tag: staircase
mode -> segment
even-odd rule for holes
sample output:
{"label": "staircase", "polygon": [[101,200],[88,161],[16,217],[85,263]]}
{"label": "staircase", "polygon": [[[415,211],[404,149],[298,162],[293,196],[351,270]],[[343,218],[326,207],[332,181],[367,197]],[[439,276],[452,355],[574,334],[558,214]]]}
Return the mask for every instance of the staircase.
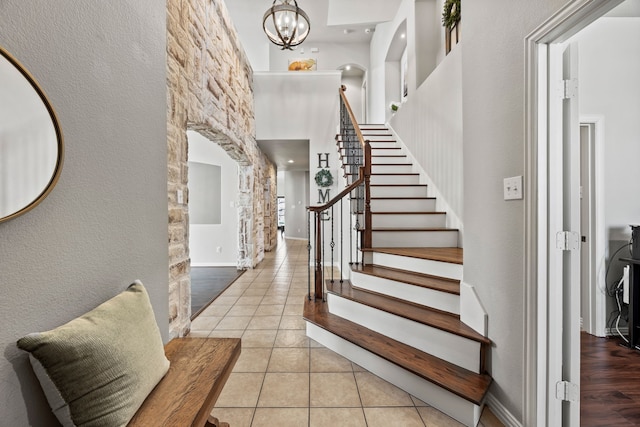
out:
{"label": "staircase", "polygon": [[[446,228],[446,212],[436,212],[436,200],[427,196],[427,186],[419,184],[421,178],[385,125],[360,125],[360,131],[371,147],[370,202],[371,245],[358,247],[362,258],[350,264],[349,280],[325,280],[326,303],[320,299],[306,301],[304,313],[308,336],[468,426],[476,426],[479,420],[485,397],[492,380],[486,372],[486,357],[491,341],[460,321],[460,281],[462,277],[463,250],[458,247],[458,230]],[[348,182],[353,182],[355,172],[343,140],[338,136],[337,143]],[[365,224],[363,203],[351,203],[356,224]]]}

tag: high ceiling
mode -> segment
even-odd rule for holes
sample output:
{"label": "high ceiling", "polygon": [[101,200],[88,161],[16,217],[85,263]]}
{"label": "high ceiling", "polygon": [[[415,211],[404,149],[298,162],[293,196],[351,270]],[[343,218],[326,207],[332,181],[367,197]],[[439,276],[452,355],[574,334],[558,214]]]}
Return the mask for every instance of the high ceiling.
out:
{"label": "high ceiling", "polygon": [[[311,29],[307,41],[314,42],[361,43],[371,41],[372,32],[365,32],[365,29],[373,29],[377,23],[391,20],[397,12],[400,0],[297,0],[298,6],[306,12],[310,19]],[[265,11],[273,4],[273,0],[226,0],[226,5],[242,40],[262,40],[265,36],[262,30],[262,21]]]}
{"label": "high ceiling", "polygon": [[[310,20],[310,34],[302,47],[311,43],[367,43],[371,40],[376,24],[393,19],[402,0],[297,0],[298,6],[306,12]],[[262,46],[266,49],[271,48],[262,29],[262,21],[265,11],[272,6],[274,0],[225,0],[229,13],[243,45]],[[276,165],[280,171],[300,171],[309,170],[309,147],[308,140],[258,140],[258,146]],[[354,67],[343,71],[343,76],[357,77],[363,75],[363,70]]]}

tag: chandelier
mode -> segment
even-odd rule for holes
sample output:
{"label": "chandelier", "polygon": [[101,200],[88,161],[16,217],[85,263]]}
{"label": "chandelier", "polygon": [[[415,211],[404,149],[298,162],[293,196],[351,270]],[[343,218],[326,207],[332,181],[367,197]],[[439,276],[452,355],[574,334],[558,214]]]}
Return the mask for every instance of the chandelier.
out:
{"label": "chandelier", "polygon": [[270,41],[285,50],[286,49],[292,50],[292,48],[300,44],[305,40],[309,33],[310,25],[309,19],[306,13],[298,7],[296,0],[274,0],[272,5],[265,13],[263,19],[263,28]]}

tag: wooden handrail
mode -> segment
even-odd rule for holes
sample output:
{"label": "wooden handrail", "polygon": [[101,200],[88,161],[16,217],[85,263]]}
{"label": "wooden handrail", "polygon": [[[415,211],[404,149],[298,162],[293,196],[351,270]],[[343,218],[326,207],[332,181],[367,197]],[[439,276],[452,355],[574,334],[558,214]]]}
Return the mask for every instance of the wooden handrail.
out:
{"label": "wooden handrail", "polygon": [[323,299],[323,264],[321,244],[323,240],[322,220],[321,213],[326,211],[360,186],[364,184],[365,195],[364,198],[364,226],[361,236],[361,247],[370,248],[372,243],[371,228],[370,191],[369,187],[371,174],[371,147],[368,140],[365,141],[345,94],[346,87],[342,85],[339,90],[340,96],[348,114],[351,125],[355,131],[356,135],[361,146],[363,155],[362,157],[363,165],[359,167],[357,179],[329,201],[325,204],[320,206],[308,206],[307,210],[314,213],[315,217],[315,250],[314,299]]}
{"label": "wooden handrail", "polygon": [[324,211],[328,209],[348,194],[357,189],[357,187],[363,183],[365,178],[364,171],[365,167],[359,167],[359,178],[355,181],[332,199],[324,205],[320,206],[308,206],[307,209],[312,212],[320,212]]}
{"label": "wooden handrail", "polygon": [[351,121],[354,125],[358,139],[364,151],[365,145],[365,141],[360,129],[359,126],[355,126],[357,122],[354,115],[347,98],[345,94],[346,86],[342,85],[339,90],[340,97],[341,97],[349,115]]}

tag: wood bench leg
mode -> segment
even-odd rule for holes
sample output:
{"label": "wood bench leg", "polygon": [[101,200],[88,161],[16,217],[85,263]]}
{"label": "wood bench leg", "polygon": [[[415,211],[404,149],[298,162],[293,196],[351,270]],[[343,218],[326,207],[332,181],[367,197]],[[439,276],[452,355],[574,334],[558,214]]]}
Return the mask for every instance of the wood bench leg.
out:
{"label": "wood bench leg", "polygon": [[230,427],[229,423],[224,422],[220,422],[217,418],[210,415],[205,426],[206,427]]}

